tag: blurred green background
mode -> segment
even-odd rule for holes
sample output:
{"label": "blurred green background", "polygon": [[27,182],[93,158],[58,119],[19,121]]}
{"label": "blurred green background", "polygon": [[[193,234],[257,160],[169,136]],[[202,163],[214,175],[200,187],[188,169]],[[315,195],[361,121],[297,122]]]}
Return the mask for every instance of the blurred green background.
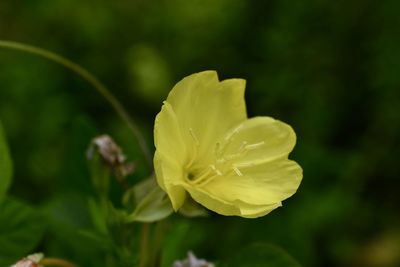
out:
{"label": "blurred green background", "polygon": [[[334,1],[305,0],[301,1],[278,0],[260,1],[222,0],[166,0],[162,1],[124,0],[103,1],[85,0],[48,0],[22,1],[2,0],[0,4],[0,38],[28,43],[54,51],[82,65],[102,80],[123,103],[145,134],[149,145],[153,150],[152,137],[153,121],[169,91],[178,80],[192,73],[209,69],[217,70],[221,79],[235,77],[247,79],[246,97],[249,116],[268,115],[291,124],[297,133],[298,143],[291,157],[300,163],[304,170],[304,179],[297,194],[285,201],[283,207],[260,219],[254,220],[214,217],[206,219],[188,220],[176,215],[166,237],[166,259],[183,257],[189,249],[211,260],[228,259],[241,248],[255,242],[275,243],[286,250],[304,266],[336,266],[391,267],[400,266],[400,187],[399,171],[400,131],[400,1],[390,0],[378,2],[370,0]],[[130,132],[109,106],[86,82],[62,67],[37,57],[15,51],[0,49],[0,112],[14,160],[15,172],[11,195],[52,216],[40,238],[25,251],[43,250],[52,256],[67,257],[85,266],[102,266],[101,249],[84,239],[77,230],[91,225],[84,207],[85,197],[92,194],[84,153],[92,137],[106,132],[113,136],[123,147],[130,160],[134,160],[140,168],[131,180],[140,179],[145,174],[142,157]]]}

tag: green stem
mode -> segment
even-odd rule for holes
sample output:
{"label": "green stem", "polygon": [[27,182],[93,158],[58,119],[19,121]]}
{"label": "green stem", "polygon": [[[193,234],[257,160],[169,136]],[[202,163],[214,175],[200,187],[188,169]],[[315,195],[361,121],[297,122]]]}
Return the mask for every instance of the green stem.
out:
{"label": "green stem", "polygon": [[159,266],[160,264],[160,254],[162,250],[162,244],[164,236],[164,234],[166,231],[168,220],[169,219],[163,219],[165,220],[158,221],[156,224],[154,243],[154,245],[152,251],[153,251],[152,256],[151,266]]}
{"label": "green stem", "polygon": [[148,253],[150,249],[149,246],[150,224],[149,223],[144,223],[142,226],[140,244],[139,264],[139,267],[148,267],[149,261],[149,253]]}
{"label": "green stem", "polygon": [[122,105],[117,99],[106,87],[103,83],[102,83],[91,73],[79,65],[57,54],[47,50],[33,46],[11,41],[0,40],[0,47],[10,49],[17,50],[37,55],[57,63],[72,71],[86,81],[95,88],[97,92],[105,98],[121,118],[128,126],[133,133],[142,151],[149,168],[149,170],[152,170],[152,159],[151,154],[146,144],[144,137],[137,126]]}

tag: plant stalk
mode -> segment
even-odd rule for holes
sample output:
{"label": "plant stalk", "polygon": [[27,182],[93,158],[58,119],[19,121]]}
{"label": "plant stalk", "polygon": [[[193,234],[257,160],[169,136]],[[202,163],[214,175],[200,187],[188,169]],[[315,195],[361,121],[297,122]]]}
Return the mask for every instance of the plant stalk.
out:
{"label": "plant stalk", "polygon": [[56,258],[45,258],[40,261],[40,263],[41,265],[46,266],[66,267],[76,267],[78,266],[68,261],[62,259]]}
{"label": "plant stalk", "polygon": [[149,245],[150,229],[150,224],[148,223],[144,223],[142,226],[141,233],[140,244],[139,263],[139,267],[149,267],[149,253],[148,253],[150,249]]}

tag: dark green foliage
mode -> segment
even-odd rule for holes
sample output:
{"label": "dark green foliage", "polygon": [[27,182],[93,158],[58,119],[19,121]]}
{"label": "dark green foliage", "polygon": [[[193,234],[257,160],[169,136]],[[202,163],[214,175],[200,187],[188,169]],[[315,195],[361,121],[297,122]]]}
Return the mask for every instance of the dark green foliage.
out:
{"label": "dark green foliage", "polygon": [[16,200],[10,198],[3,202],[0,206],[0,266],[8,266],[15,262],[32,251],[39,243],[42,237],[46,222],[41,214],[30,207],[28,205]]}
{"label": "dark green foliage", "polygon": [[226,264],[223,264],[224,267],[301,267],[293,258],[280,248],[272,245],[260,244],[254,244],[244,249],[243,249],[236,254],[232,255],[232,257],[228,260]]}
{"label": "dark green foliage", "polygon": [[[289,123],[297,133],[297,145],[291,157],[304,167],[304,179],[297,194],[283,203],[283,207],[260,219],[250,220],[213,216],[195,220],[183,219],[177,215],[166,228],[161,261],[163,267],[168,267],[176,259],[184,258],[188,250],[193,250],[198,257],[221,262],[250,244],[265,242],[279,245],[304,266],[352,266],[375,267],[400,266],[399,167],[400,141],[400,2],[395,0],[380,1],[364,0],[342,1],[290,0],[249,1],[231,0],[105,1],[53,0],[19,1],[0,1],[0,38],[22,41],[55,51],[81,64],[99,77],[124,104],[142,129],[151,148],[154,118],[174,83],[188,74],[208,69],[216,69],[222,78],[240,77],[247,80],[246,98],[249,116],[268,115]],[[9,195],[28,203],[38,211],[45,207],[46,220],[50,221],[44,238],[30,225],[7,224],[36,238],[31,242],[23,242],[27,247],[10,247],[10,255],[21,256],[25,253],[40,251],[68,258],[84,266],[95,266],[93,262],[109,266],[119,266],[115,259],[124,257],[130,250],[114,248],[131,240],[130,249],[138,253],[137,237],[125,228],[128,234],[114,238],[113,226],[106,225],[102,206],[93,220],[88,199],[99,202],[92,185],[84,154],[92,138],[98,134],[109,133],[123,148],[130,160],[134,161],[138,170],[127,179],[131,185],[148,176],[138,145],[127,128],[100,97],[86,83],[63,68],[36,57],[0,49],[0,114],[13,156],[14,178]],[[120,186],[113,180],[110,184],[110,195],[115,208],[122,208]],[[0,225],[14,222],[0,213]],[[0,171],[0,199],[2,195],[5,180]],[[380,247],[386,252],[395,251],[381,259]],[[112,247],[112,255],[105,254]],[[0,161],[2,156],[0,140]]]}
{"label": "dark green foliage", "polygon": [[9,150],[6,139],[4,131],[0,120],[0,204],[1,204],[6,195],[7,191],[11,184],[12,176],[12,163]]}

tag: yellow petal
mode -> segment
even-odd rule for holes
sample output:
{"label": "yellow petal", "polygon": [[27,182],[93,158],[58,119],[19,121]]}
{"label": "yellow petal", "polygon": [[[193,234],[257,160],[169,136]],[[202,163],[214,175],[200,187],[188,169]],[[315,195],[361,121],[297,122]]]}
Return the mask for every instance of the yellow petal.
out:
{"label": "yellow petal", "polygon": [[182,185],[183,174],[181,166],[177,165],[176,162],[167,158],[162,156],[156,152],[154,158],[154,167],[156,175],[157,181],[160,186],[168,195],[171,201],[173,207],[176,212],[184,203],[186,198],[186,192]]}
{"label": "yellow petal", "polygon": [[[294,132],[290,126],[277,120],[267,117],[257,117],[246,121],[231,129],[219,143],[214,169],[219,170],[207,179],[193,184],[197,187],[189,192],[192,197],[210,209],[225,215],[232,214],[250,218],[264,215],[280,205],[281,201],[289,197],[295,193],[302,178],[302,168],[295,162],[287,159],[288,155],[295,145],[296,137]],[[231,206],[237,207],[239,211],[232,210]]]}
{"label": "yellow petal", "polygon": [[193,199],[208,209],[218,213],[222,215],[228,216],[237,215],[241,216],[240,208],[235,205],[234,203],[230,203],[218,198],[219,197],[215,195],[211,195],[210,193],[203,191],[201,188],[197,187],[192,187],[191,185],[187,184],[186,183],[185,188],[189,193]]}
{"label": "yellow petal", "polygon": [[[216,141],[224,135],[228,129],[247,119],[244,97],[245,81],[241,79],[232,79],[219,82],[216,71],[205,71],[188,76],[176,84],[170,93],[166,101],[170,103],[178,119],[183,139],[186,143],[191,155],[196,155],[196,163],[202,164],[211,160],[214,155],[213,151]],[[190,157],[187,161],[191,161]]]}
{"label": "yellow petal", "polygon": [[175,161],[178,165],[182,165],[186,156],[186,148],[181,135],[178,119],[174,111],[169,103],[165,102],[161,110],[156,117],[155,121],[154,132],[154,140],[156,148],[158,153],[167,157]]}
{"label": "yellow petal", "polygon": [[154,158],[154,166],[158,184],[169,196],[175,210],[179,209],[179,207],[183,205],[185,197],[185,190],[179,185],[184,180],[183,163],[186,157],[186,149],[182,140],[178,123],[176,116],[171,106],[167,103],[165,103],[162,108],[161,112],[157,115],[155,123],[154,131],[155,145],[157,149]]}
{"label": "yellow petal", "polygon": [[245,218],[257,218],[266,215],[275,209],[282,206],[281,202],[276,203],[268,205],[252,205],[242,202],[243,203],[237,202],[237,205],[240,207],[241,211],[241,215],[238,215]]}
{"label": "yellow petal", "polygon": [[256,117],[247,120],[231,129],[219,143],[219,148],[217,151],[217,157],[220,164],[224,165],[225,168],[238,170],[270,161],[287,156],[292,150],[296,142],[296,136],[292,128],[287,124],[269,117]]}
{"label": "yellow petal", "polygon": [[191,197],[199,203],[210,210],[225,216],[239,216],[247,218],[255,218],[263,216],[267,214],[277,207],[281,206],[281,202],[268,205],[254,205],[243,202],[242,201],[228,202],[221,199],[217,196],[212,195],[198,187],[193,187],[189,185],[186,185],[185,188],[190,193]]}
{"label": "yellow petal", "polygon": [[283,158],[239,170],[241,175],[238,175],[234,170],[230,174],[223,176],[216,176],[207,183],[203,185],[203,190],[211,195],[216,195],[221,199],[227,202],[232,203],[239,201],[253,205],[269,205],[280,202],[285,199],[293,195],[299,187],[302,177],[302,169],[296,162]]}

